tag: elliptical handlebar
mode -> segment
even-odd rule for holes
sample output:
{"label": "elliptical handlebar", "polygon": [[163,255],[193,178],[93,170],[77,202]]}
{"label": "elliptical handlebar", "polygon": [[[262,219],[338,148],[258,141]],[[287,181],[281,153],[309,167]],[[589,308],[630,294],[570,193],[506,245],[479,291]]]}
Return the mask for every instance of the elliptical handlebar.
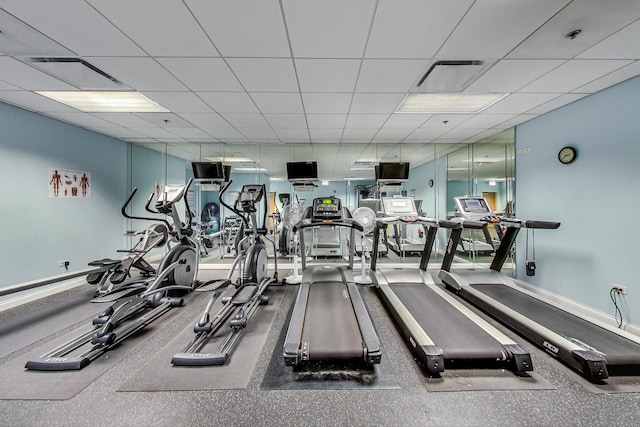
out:
{"label": "elliptical handlebar", "polygon": [[[135,186],[124,203],[121,208],[121,213],[125,218],[132,219],[154,221],[160,221],[166,224],[169,230],[173,228],[169,222],[166,219],[162,218],[145,217],[127,214],[126,210],[128,206],[132,200],[138,189]],[[152,192],[148,199],[147,203],[145,207],[149,212],[154,213],[159,213],[157,212],[153,212],[149,207],[150,202],[153,198],[153,194]]]}

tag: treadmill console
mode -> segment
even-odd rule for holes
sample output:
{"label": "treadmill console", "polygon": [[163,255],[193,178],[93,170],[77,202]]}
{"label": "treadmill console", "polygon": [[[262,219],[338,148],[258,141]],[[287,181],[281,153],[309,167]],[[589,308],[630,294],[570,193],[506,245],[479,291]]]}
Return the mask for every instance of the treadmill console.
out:
{"label": "treadmill console", "polygon": [[418,213],[413,199],[409,197],[393,197],[389,198],[382,198],[383,208],[386,216],[416,217],[418,217]]}
{"label": "treadmill console", "polygon": [[313,208],[312,215],[314,220],[339,220],[343,218],[341,202],[339,198],[333,197],[321,197],[313,200]]}
{"label": "treadmill console", "polygon": [[463,197],[455,197],[454,199],[462,217],[475,220],[494,215],[493,212],[485,198],[478,196],[465,196]]}

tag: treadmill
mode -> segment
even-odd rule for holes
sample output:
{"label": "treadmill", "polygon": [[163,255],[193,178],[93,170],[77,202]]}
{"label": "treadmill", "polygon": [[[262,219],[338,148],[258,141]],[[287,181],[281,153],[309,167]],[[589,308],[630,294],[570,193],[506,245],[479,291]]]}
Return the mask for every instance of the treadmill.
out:
{"label": "treadmill", "polygon": [[[468,196],[455,199],[465,219],[473,222],[498,223],[506,227],[506,231],[489,269],[477,270],[450,270],[455,251],[447,252],[439,276],[446,285],[467,300],[485,311],[575,370],[592,382],[598,383],[612,375],[640,375],[640,337],[613,327],[529,290],[510,277],[500,271],[521,228],[544,229],[557,229],[561,224],[554,222],[524,220],[496,217],[483,197]],[[455,247],[460,236],[460,232],[451,234],[448,248]]]}
{"label": "treadmill", "polygon": [[[310,362],[355,362],[370,365],[381,363],[381,349],[379,340],[363,300],[354,281],[352,272],[354,253],[353,245],[351,245],[348,267],[336,264],[307,266],[304,255],[302,257],[303,276],[298,291],[284,344],[283,353],[286,365],[299,367]],[[293,232],[298,232],[300,239],[300,251],[304,254],[304,229],[316,227],[347,227],[351,229],[351,242],[357,230],[362,231],[362,226],[353,220],[348,210],[342,207],[340,199],[333,197],[315,198],[312,207],[306,208],[302,220],[293,227]]]}
{"label": "treadmill", "polygon": [[458,229],[462,226],[459,222],[443,221],[420,217],[417,212],[412,198],[406,197],[384,198],[386,217],[377,220],[376,226],[378,230],[394,224],[419,224],[428,229],[418,268],[377,268],[377,246],[374,241],[374,251],[371,263],[372,276],[381,298],[419,362],[430,376],[437,376],[447,368],[508,368],[519,374],[532,370],[531,356],[512,340],[476,314],[441,287],[436,285],[426,269],[439,225],[450,228]]}

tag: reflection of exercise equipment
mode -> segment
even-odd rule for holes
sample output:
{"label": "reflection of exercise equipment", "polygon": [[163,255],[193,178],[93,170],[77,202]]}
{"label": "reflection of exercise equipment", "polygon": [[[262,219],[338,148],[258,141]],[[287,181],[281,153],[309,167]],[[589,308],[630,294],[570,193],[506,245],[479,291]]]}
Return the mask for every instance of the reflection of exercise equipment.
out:
{"label": "reflection of exercise equipment", "polygon": [[[348,267],[334,264],[307,266],[303,256],[303,279],[299,287],[284,344],[283,354],[286,365],[297,365],[301,368],[310,363],[331,363],[330,369],[338,369],[338,362],[363,364],[369,370],[373,364],[380,363],[381,355],[380,343],[367,310],[352,275],[354,245],[351,246]],[[304,253],[304,228],[336,226],[362,231],[362,226],[353,220],[348,210],[342,207],[340,199],[334,197],[314,198],[313,205],[305,210],[304,218],[294,226],[293,231],[300,233],[301,252]],[[351,232],[351,241],[355,233]]]}
{"label": "reflection of exercise equipment", "polygon": [[[494,253],[497,245],[502,236],[501,230],[499,226],[495,227],[498,238],[498,242],[495,242],[487,227],[484,227],[480,229],[473,229],[471,228],[465,229],[467,236],[461,235],[456,249],[459,253],[475,255],[489,255]],[[459,201],[462,199],[456,197],[455,200],[457,207],[458,215],[463,211]]]}
{"label": "reflection of exercise equipment", "polygon": [[[157,276],[152,280],[138,282],[146,288],[142,293],[120,299],[93,319],[92,327],[80,335],[37,358],[29,360],[26,364],[26,369],[52,371],[82,369],[99,356],[107,352],[173,308],[183,304],[183,299],[175,295],[191,291],[197,286],[197,276],[199,260],[199,250],[198,243],[193,237],[191,210],[185,196],[192,181],[185,185],[166,185],[155,205],[155,211],[149,207],[155,193],[148,198],[145,208],[148,212],[172,216],[173,225],[163,218],[161,220],[168,228],[171,241],[175,243],[161,261],[157,270]],[[176,204],[184,199],[186,206],[186,211],[189,218],[185,223],[181,221]],[[123,215],[128,218],[158,222],[158,218],[134,216],[126,213],[123,208]],[[124,206],[128,205],[138,189],[134,188]]]}
{"label": "reflection of exercise equipment", "polygon": [[[405,256],[412,253],[421,253],[424,245],[423,241],[408,237],[407,228],[408,224],[404,223],[392,223],[388,228],[385,237],[387,246],[399,256]],[[382,202],[385,215],[389,215],[388,212],[394,212],[399,208],[408,209],[407,205],[402,200],[406,198],[392,198],[383,198]],[[418,212],[414,202],[411,206],[412,211],[404,214],[411,216],[418,216]],[[424,228],[420,225],[421,229],[417,235],[424,236]],[[394,204],[399,205],[394,207]]]}
{"label": "reflection of exercise equipment", "polygon": [[225,217],[223,224],[222,236],[222,240],[224,248],[222,256],[223,258],[225,253],[230,254],[233,248],[234,254],[238,254],[238,246],[244,233],[244,223],[240,217],[236,215]]}
{"label": "reflection of exercise equipment", "polygon": [[[297,233],[293,233],[292,229],[302,218],[304,210],[304,203],[300,203],[296,202],[288,205],[284,208],[282,218],[283,229],[289,234],[293,234],[292,247],[289,251],[293,253],[293,271],[291,275],[285,277],[284,281],[289,284],[299,284],[302,278],[299,274],[298,268],[299,268]],[[300,256],[305,256],[305,254],[301,252]]]}
{"label": "reflection of exercise equipment", "polygon": [[[285,256],[289,254],[290,241],[291,239],[290,235],[290,231],[285,228],[283,224],[282,217],[280,217],[280,221],[279,223],[280,227],[275,227],[278,234],[278,249],[279,253]],[[290,194],[286,193],[282,193],[278,195],[278,196],[283,209],[283,214],[286,207],[291,203],[291,198]]]}
{"label": "reflection of exercise equipment", "polygon": [[364,230],[360,231],[356,231],[356,242],[359,238],[362,250],[361,255],[361,275],[355,278],[355,282],[359,284],[369,284],[372,282],[367,273],[366,259],[368,255],[368,250],[364,242],[365,236],[373,230],[376,224],[376,215],[374,211],[367,207],[360,207],[353,212],[353,220],[360,224]]}
{"label": "reflection of exercise equipment", "polygon": [[[196,335],[183,352],[175,354],[171,360],[174,365],[200,366],[205,365],[220,365],[225,363],[259,305],[268,304],[268,297],[263,294],[269,285],[278,280],[277,260],[274,255],[275,270],[272,278],[267,276],[268,258],[265,240],[271,242],[275,254],[275,242],[267,237],[266,219],[267,201],[264,185],[244,185],[233,207],[221,202],[245,222],[248,230],[242,240],[248,244],[246,250],[240,250],[233,263],[226,278],[201,287],[198,291],[216,291],[209,301],[202,315],[194,327]],[[214,316],[210,312],[218,296],[217,291],[232,284],[230,277],[238,266],[238,279],[234,285],[235,289],[232,296],[223,299],[223,305]],[[204,347],[229,318],[230,330],[216,351],[211,353],[200,352]],[[261,226],[258,228],[257,215],[257,205],[262,200],[265,214]],[[231,183],[230,180],[221,190],[221,196]],[[239,247],[246,246],[241,243]]]}
{"label": "reflection of exercise equipment", "polygon": [[[130,249],[126,250],[119,250],[116,252],[124,252],[128,254],[124,259],[117,260],[106,258],[88,263],[89,266],[99,267],[99,271],[88,274],[86,278],[87,283],[98,286],[97,287],[94,297],[110,293],[126,280],[130,278],[132,268],[139,270],[141,275],[145,277],[155,274],[155,269],[143,258],[151,249],[162,246],[167,242],[168,232],[166,225],[162,224],[155,224],[142,232],[128,231],[126,236],[139,236],[138,242]],[[122,210],[126,210],[130,197],[122,208]]]}

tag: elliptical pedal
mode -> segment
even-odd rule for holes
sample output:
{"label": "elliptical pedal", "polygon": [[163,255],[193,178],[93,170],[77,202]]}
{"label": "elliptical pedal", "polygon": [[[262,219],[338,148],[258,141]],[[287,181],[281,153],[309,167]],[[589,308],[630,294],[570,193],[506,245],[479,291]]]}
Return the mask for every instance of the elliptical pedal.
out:
{"label": "elliptical pedal", "polygon": [[208,282],[201,286],[195,289],[196,292],[205,292],[216,291],[224,287],[226,287],[232,282],[228,279],[217,279],[219,280],[215,280]]}
{"label": "elliptical pedal", "polygon": [[94,298],[89,302],[96,303],[107,303],[116,301],[121,298],[128,296],[134,295],[142,292],[146,290],[146,284],[136,284],[138,285],[133,285],[124,289],[120,289],[116,291],[112,292]]}

